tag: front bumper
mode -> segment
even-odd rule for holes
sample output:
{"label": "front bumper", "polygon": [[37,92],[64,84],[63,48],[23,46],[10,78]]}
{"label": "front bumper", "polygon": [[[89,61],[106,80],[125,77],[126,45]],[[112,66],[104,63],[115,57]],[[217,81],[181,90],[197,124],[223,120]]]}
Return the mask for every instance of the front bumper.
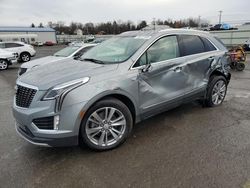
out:
{"label": "front bumper", "polygon": [[76,142],[78,139],[78,137],[76,136],[61,138],[46,138],[34,136],[27,126],[22,125],[18,123],[15,124],[17,133],[21,136],[19,137],[21,137],[30,143],[34,145],[41,146],[49,147],[53,147],[68,146],[77,145],[78,142]]}
{"label": "front bumper", "polygon": [[[55,101],[51,100],[52,101],[40,101],[39,92],[34,98],[29,108],[22,108],[17,106],[15,100],[13,104],[13,115],[16,121],[16,130],[18,134],[26,140],[33,144],[43,146],[54,146],[52,147],[69,146],[78,145],[78,138],[79,130],[81,122],[81,118],[78,116],[81,110],[85,103],[80,103],[68,106],[63,107],[59,113],[54,113],[55,105]],[[47,117],[49,116],[59,116],[60,118],[58,126],[58,129],[40,129],[33,123],[34,119],[39,118]]]}

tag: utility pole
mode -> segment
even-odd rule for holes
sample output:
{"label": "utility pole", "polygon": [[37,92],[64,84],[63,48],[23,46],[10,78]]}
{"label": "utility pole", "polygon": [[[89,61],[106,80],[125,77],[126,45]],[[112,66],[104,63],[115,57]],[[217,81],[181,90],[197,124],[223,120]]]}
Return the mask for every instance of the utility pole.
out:
{"label": "utility pole", "polygon": [[221,19],[223,10],[222,12],[220,9],[219,14],[219,24],[221,24]]}
{"label": "utility pole", "polygon": [[201,27],[201,16],[199,14],[198,19],[198,29],[202,28]]}
{"label": "utility pole", "polygon": [[155,22],[155,18],[153,18],[153,27],[154,31],[156,28],[155,27],[156,23]]}

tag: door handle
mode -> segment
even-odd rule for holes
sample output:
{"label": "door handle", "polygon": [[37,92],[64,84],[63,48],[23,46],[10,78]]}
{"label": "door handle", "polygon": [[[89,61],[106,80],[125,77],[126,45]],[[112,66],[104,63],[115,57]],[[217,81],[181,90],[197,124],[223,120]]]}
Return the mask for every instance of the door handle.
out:
{"label": "door handle", "polygon": [[212,56],[208,58],[209,61],[213,61],[215,57],[216,56]]}
{"label": "door handle", "polygon": [[173,69],[175,73],[176,72],[181,72],[182,70],[182,66],[179,66]]}

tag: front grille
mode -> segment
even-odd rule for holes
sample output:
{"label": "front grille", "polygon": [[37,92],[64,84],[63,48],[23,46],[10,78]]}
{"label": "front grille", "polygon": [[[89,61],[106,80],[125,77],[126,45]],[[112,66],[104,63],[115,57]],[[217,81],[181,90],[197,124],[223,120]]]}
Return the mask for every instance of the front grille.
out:
{"label": "front grille", "polygon": [[19,71],[19,76],[20,76],[26,72],[27,70],[27,68],[20,68]]}
{"label": "front grille", "polygon": [[32,101],[35,94],[36,94],[36,90],[34,89],[29,88],[18,85],[17,86],[16,101],[16,105],[20,107],[26,108],[30,108],[29,107]]}
{"label": "front grille", "polygon": [[34,119],[33,122],[39,129],[44,129],[53,130],[54,128],[54,116],[49,116],[51,117],[46,117]]}

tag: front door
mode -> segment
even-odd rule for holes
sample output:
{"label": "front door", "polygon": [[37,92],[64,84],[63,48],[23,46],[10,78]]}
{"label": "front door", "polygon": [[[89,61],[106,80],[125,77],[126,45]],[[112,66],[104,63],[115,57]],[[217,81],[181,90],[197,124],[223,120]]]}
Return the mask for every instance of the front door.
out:
{"label": "front door", "polygon": [[174,105],[180,104],[185,93],[192,89],[192,85],[187,84],[187,80],[188,76],[184,71],[185,61],[185,57],[180,57],[179,49],[177,40],[177,36],[167,36],[160,39],[153,44],[141,57],[135,65],[140,66],[146,64],[151,64],[150,68],[145,71],[140,71],[138,80],[139,82],[139,100],[141,112],[145,114],[152,115],[159,112],[159,110],[163,110],[168,107],[170,108]]}

